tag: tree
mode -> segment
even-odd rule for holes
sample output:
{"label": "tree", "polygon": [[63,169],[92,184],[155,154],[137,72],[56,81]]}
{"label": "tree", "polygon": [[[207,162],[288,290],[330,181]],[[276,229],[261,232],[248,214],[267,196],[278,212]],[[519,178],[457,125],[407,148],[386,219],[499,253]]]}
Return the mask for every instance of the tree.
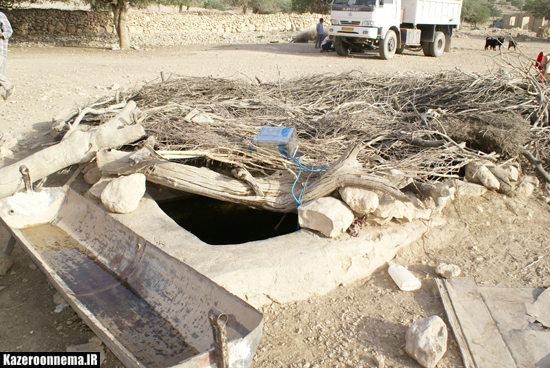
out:
{"label": "tree", "polygon": [[492,4],[488,4],[488,7],[490,11],[490,16],[493,17],[493,21],[495,21],[496,17],[498,17],[502,16],[503,13],[501,9],[499,9],[496,5]]}
{"label": "tree", "polygon": [[242,7],[243,11],[243,14],[245,14],[247,10],[250,6],[251,0],[232,0],[231,4],[234,6],[238,6]]}
{"label": "tree", "polygon": [[546,0],[526,0],[524,7],[524,9],[530,13],[534,16],[538,18],[543,18],[550,19],[550,1]]}
{"label": "tree", "polygon": [[134,5],[134,0],[86,0],[90,5],[92,10],[111,10],[113,13],[113,21],[114,27],[119,38],[120,49],[128,49],[130,45],[129,33],[127,26],[127,15],[129,6]]}
{"label": "tree", "polygon": [[511,4],[516,7],[520,10],[520,19],[524,18],[523,17],[523,13],[525,4],[525,0],[511,0]]}
{"label": "tree", "polygon": [[247,9],[252,9],[254,13],[259,13],[263,14],[276,13],[280,11],[285,12],[289,12],[291,9],[291,0],[232,0],[231,4],[234,6],[238,6],[242,7],[244,13],[246,13]]}
{"label": "tree", "polygon": [[330,5],[328,1],[326,2],[322,0],[291,0],[291,9],[298,13],[306,13],[308,12],[313,13],[328,14],[330,9]]}
{"label": "tree", "polygon": [[217,9],[215,10],[225,11],[226,9],[226,3],[222,0],[205,0],[204,3],[204,8],[209,9]]}
{"label": "tree", "polygon": [[190,6],[202,6],[204,1],[200,0],[160,0],[160,4],[164,5],[173,6],[177,6],[178,8],[178,12],[181,13],[184,11],[183,8],[186,7],[185,11],[189,10]]}
{"label": "tree", "polygon": [[463,3],[461,15],[461,19],[469,22],[474,23],[474,27],[477,27],[477,23],[483,23],[487,21],[491,15],[488,3],[486,3],[474,0],[467,0]]}
{"label": "tree", "polygon": [[511,0],[511,5],[516,7],[521,10],[522,10],[523,7],[525,3],[525,0]]}

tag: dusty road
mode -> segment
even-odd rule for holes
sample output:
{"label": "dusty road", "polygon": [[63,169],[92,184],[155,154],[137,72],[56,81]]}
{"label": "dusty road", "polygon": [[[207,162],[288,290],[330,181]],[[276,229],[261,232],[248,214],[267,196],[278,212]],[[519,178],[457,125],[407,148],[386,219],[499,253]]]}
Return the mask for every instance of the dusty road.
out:
{"label": "dusty road", "polygon": [[[507,204],[507,200],[496,194],[475,203],[463,204],[461,215],[456,212],[448,213],[456,225],[457,233],[449,234],[434,232],[424,244],[417,244],[401,254],[399,261],[426,275],[422,292],[412,296],[397,292],[387,275],[381,270],[368,279],[353,285],[345,285],[328,295],[285,306],[274,305],[266,309],[266,328],[255,367],[375,367],[372,357],[376,354],[385,355],[387,367],[420,367],[403,352],[405,330],[416,317],[437,314],[445,316],[433,285],[433,265],[438,261],[454,262],[462,267],[465,275],[476,276],[481,282],[519,286],[549,286],[550,276],[548,257],[529,273],[517,273],[507,278],[506,270],[518,270],[548,248],[548,207],[537,201]],[[16,94],[7,102],[0,101],[0,132],[11,132],[23,138],[18,155],[23,155],[38,140],[47,142],[51,119],[66,109],[83,105],[102,96],[114,94],[114,89],[136,87],[160,77],[160,72],[192,76],[207,76],[272,81],[322,73],[338,73],[356,70],[372,73],[436,72],[458,68],[463,71],[484,73],[498,69],[494,59],[498,52],[483,51],[484,37],[454,38],[452,51],[440,58],[430,58],[408,51],[389,61],[382,61],[375,52],[344,59],[333,53],[321,53],[310,44],[261,44],[197,47],[167,47],[125,51],[88,48],[33,48],[11,47],[8,59],[8,76],[16,86]],[[0,276],[0,351],[65,351],[66,346],[85,343],[93,334],[70,309],[54,314],[53,291],[45,278],[20,249],[15,248],[16,263],[7,276]],[[512,250],[516,261],[504,260],[494,248],[496,238],[502,244],[514,241],[514,231],[525,238],[520,250]],[[454,338],[450,337],[448,353],[438,367],[461,367],[461,360]],[[520,51],[533,58],[542,50],[550,51],[549,42],[520,42]],[[122,365],[112,354],[108,354],[106,368]],[[498,202],[497,208],[483,214],[472,209],[480,207],[489,208]],[[8,241],[6,230],[0,228],[0,242]],[[505,59],[516,60],[519,53],[504,54]],[[510,215],[519,220],[511,228]],[[486,256],[486,262],[479,262],[479,256]],[[451,253],[449,245],[457,247]],[[513,213],[505,209],[515,207]]]}

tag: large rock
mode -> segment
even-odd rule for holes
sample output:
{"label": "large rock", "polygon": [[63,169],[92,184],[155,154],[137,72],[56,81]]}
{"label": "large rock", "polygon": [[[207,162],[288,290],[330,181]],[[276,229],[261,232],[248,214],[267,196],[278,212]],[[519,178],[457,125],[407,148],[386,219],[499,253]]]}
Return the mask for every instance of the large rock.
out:
{"label": "large rock", "polygon": [[487,188],[483,186],[478,184],[460,181],[456,180],[457,191],[457,195],[459,198],[464,197],[479,197],[487,192]]}
{"label": "large rock", "polygon": [[110,182],[101,193],[101,201],[107,209],[113,212],[120,213],[128,213],[133,211],[138,208],[139,203],[145,192],[146,186],[145,187],[146,179],[145,174],[137,173],[131,175],[115,179]]}
{"label": "large rock", "polygon": [[529,176],[525,176],[518,186],[516,190],[516,193],[525,197],[530,197],[538,186],[539,185],[539,181],[536,177],[528,175]]}
{"label": "large rock", "polygon": [[377,194],[372,191],[365,189],[361,187],[352,186],[348,187],[340,188],[339,192],[342,198],[347,205],[355,212],[362,215],[366,214],[371,213],[378,207],[379,201]]}
{"label": "large rock", "polygon": [[536,38],[546,38],[550,36],[550,28],[548,27],[539,27],[537,30]]}
{"label": "large rock", "polygon": [[406,344],[405,349],[407,353],[425,368],[434,368],[445,353],[447,348],[447,327],[441,318],[435,315],[428,318],[419,319],[410,326],[406,333]]}
{"label": "large rock", "polygon": [[14,156],[13,152],[9,149],[5,147],[1,146],[3,147],[0,147],[0,160],[6,158],[13,158]]}
{"label": "large rock", "polygon": [[506,165],[502,167],[502,169],[506,174],[509,180],[512,181],[517,181],[519,176],[519,172],[518,168],[512,165]]}
{"label": "large rock", "polygon": [[448,279],[449,278],[457,277],[461,274],[461,270],[458,266],[453,264],[439,263],[435,271],[437,274],[443,277]]}
{"label": "large rock", "polygon": [[378,207],[373,211],[373,215],[383,220],[388,221],[395,219],[401,222],[409,222],[415,219],[422,219],[427,220],[431,218],[432,212],[430,209],[420,209],[416,207],[410,202],[404,202],[394,199],[387,195],[385,195],[380,198]]}
{"label": "large rock", "polygon": [[302,227],[318,231],[328,237],[335,237],[345,232],[352,223],[354,219],[354,215],[350,208],[343,202],[333,197],[323,197],[303,204],[298,207],[299,224]]}
{"label": "large rock", "polygon": [[497,178],[491,172],[486,166],[479,162],[470,162],[466,167],[465,175],[466,179],[483,185],[489,189],[497,190],[500,188],[500,184]]}
{"label": "large rock", "polygon": [[98,167],[95,167],[90,170],[84,174],[84,178],[85,182],[91,185],[95,185],[100,180],[102,176],[101,172]]}

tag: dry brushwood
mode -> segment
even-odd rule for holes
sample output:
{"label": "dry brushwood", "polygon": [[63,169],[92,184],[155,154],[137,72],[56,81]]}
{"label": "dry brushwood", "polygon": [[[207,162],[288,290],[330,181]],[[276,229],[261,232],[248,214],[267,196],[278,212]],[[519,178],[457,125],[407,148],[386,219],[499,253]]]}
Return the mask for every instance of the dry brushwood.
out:
{"label": "dry brushwood", "polygon": [[156,151],[184,151],[177,162],[199,166],[224,165],[230,169],[240,167],[256,179],[286,170],[296,177],[298,169],[294,163],[279,154],[260,149],[250,142],[263,125],[295,127],[299,138],[299,150],[306,155],[300,160],[304,165],[316,168],[333,164],[352,141],[365,147],[357,156],[364,173],[371,174],[397,169],[405,176],[419,182],[433,182],[463,176],[465,164],[482,159],[495,162],[499,157],[518,158],[526,148],[543,162],[548,162],[550,133],[548,108],[550,101],[548,83],[540,79],[524,59],[514,65],[509,61],[504,62],[506,71],[484,75],[453,71],[434,74],[372,75],[356,71],[338,75],[320,75],[273,83],[248,82],[215,78],[175,77],[164,83],[147,84],[132,98],[147,116],[142,122],[148,134],[156,138]]}

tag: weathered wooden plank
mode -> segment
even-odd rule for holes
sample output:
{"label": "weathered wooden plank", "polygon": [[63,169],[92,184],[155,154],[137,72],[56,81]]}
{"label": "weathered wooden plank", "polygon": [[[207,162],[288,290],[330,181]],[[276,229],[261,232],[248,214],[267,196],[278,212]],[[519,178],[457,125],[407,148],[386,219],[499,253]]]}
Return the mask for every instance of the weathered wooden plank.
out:
{"label": "weathered wooden plank", "polygon": [[517,368],[516,364],[497,327],[487,307],[482,298],[474,278],[455,278],[445,282],[445,286],[451,300],[453,308],[459,321],[461,329],[464,335],[477,368],[489,367],[510,368]]}
{"label": "weathered wooden plank", "polygon": [[447,316],[450,324],[460,349],[462,355],[465,368],[477,368],[474,362],[471,351],[470,351],[459,321],[458,320],[457,316],[445,285],[444,280],[437,278],[435,279]]}
{"label": "weathered wooden plank", "polygon": [[[550,333],[541,327],[537,330],[538,327],[532,323],[527,307],[536,302],[539,298],[544,289],[526,288],[496,287],[479,287],[480,293],[498,327],[503,339],[510,351],[518,367],[550,367]],[[544,309],[550,309],[546,305]]]}
{"label": "weathered wooden plank", "polygon": [[[97,156],[98,167],[104,175],[125,174],[140,171],[146,175],[148,181],[175,189],[224,201],[243,204],[255,208],[260,208],[277,212],[295,212],[297,204],[291,192],[295,177],[285,172],[279,172],[267,177],[254,178],[257,187],[256,192],[261,191],[264,195],[257,195],[249,183],[208,169],[170,162],[152,155],[150,159],[143,155],[138,163],[135,159],[136,153],[122,153],[111,150],[99,152]],[[352,146],[331,166],[327,170],[309,177],[304,175],[295,186],[294,195],[298,198],[303,187],[302,202],[307,202],[328,195],[340,187],[349,186],[359,186],[384,192],[397,199],[407,202],[411,200],[383,177],[363,172],[357,162],[356,157],[359,151],[359,146]]]}

